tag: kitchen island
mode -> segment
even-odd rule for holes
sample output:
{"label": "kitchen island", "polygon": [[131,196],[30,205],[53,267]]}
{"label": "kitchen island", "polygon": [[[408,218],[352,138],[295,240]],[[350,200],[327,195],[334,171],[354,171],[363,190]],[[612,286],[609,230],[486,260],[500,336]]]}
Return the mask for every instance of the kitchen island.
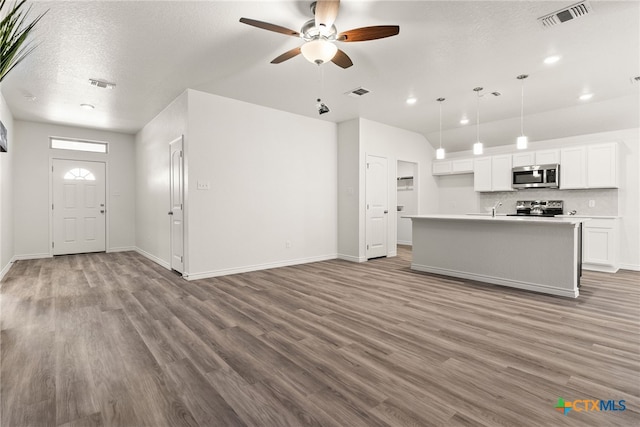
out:
{"label": "kitchen island", "polygon": [[581,270],[581,225],[585,218],[545,218],[513,216],[467,215],[412,215],[404,217],[412,219],[412,233],[413,257],[411,268],[415,270],[568,297],[577,297]]}

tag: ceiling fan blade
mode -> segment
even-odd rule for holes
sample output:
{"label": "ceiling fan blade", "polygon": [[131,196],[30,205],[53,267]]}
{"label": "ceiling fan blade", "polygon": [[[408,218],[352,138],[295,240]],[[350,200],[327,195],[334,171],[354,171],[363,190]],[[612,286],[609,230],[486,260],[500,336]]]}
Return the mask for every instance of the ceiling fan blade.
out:
{"label": "ceiling fan blade", "polygon": [[399,26],[395,25],[388,25],[386,26],[377,26],[365,27],[349,30],[341,33],[337,36],[336,40],[344,42],[352,42],[365,41],[379,39],[397,35],[399,32]]}
{"label": "ceiling fan blade", "polygon": [[240,18],[240,22],[249,25],[259,28],[279,33],[292,36],[300,36],[299,32],[280,26],[273,24],[261,21],[251,19],[242,17],[244,18]]}
{"label": "ceiling fan blade", "polygon": [[270,62],[273,64],[277,64],[281,63],[298,55],[302,52],[300,47],[296,47],[296,48],[290,50],[277,57]]}
{"label": "ceiling fan blade", "polygon": [[339,0],[317,0],[315,7],[315,21],[316,27],[323,25],[327,28],[331,28],[338,14],[339,7],[340,3]]}
{"label": "ceiling fan blade", "polygon": [[344,69],[351,67],[353,64],[352,60],[349,57],[346,53],[339,49],[338,50],[336,54],[332,59],[331,61],[335,64],[339,66]]}

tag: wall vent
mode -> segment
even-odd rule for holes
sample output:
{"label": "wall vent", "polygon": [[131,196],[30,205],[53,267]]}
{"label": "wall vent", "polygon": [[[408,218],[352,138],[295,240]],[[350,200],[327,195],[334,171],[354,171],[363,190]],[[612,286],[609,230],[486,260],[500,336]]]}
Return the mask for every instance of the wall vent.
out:
{"label": "wall vent", "polygon": [[371,92],[367,89],[362,87],[358,87],[358,88],[352,90],[345,93],[345,95],[357,98]]}
{"label": "wall vent", "polygon": [[562,23],[584,16],[592,12],[592,7],[588,1],[582,1],[539,18],[538,21],[543,28],[550,28]]}
{"label": "wall vent", "polygon": [[93,86],[101,88],[111,89],[115,88],[116,84],[108,82],[95,79],[89,79],[89,83]]}

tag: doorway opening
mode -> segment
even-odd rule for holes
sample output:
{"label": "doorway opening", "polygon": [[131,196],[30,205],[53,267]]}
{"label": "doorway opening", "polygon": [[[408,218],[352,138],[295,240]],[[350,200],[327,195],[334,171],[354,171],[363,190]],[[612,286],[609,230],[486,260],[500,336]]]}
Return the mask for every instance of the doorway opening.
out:
{"label": "doorway opening", "polygon": [[397,245],[412,245],[412,224],[411,219],[405,218],[401,216],[417,214],[419,210],[418,205],[418,188],[417,171],[418,167],[417,163],[397,160]]}

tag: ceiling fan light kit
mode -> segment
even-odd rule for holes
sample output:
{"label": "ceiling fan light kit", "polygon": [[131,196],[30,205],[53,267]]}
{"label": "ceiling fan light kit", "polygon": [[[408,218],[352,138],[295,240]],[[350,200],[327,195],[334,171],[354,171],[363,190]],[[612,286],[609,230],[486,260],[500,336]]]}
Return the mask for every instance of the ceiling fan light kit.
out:
{"label": "ceiling fan light kit", "polygon": [[349,68],[354,64],[346,53],[341,50],[336,46],[335,42],[355,42],[372,40],[394,36],[399,34],[399,26],[393,25],[363,27],[346,31],[338,34],[336,28],[333,24],[338,14],[340,4],[339,0],[319,0],[311,4],[311,11],[314,15],[314,19],[309,20],[302,25],[300,32],[277,25],[244,17],[240,19],[241,23],[290,36],[301,38],[306,42],[301,46],[290,50],[274,59],[271,63],[278,64],[301,54],[310,62],[320,65],[326,62],[330,61],[342,68]]}
{"label": "ceiling fan light kit", "polygon": [[300,50],[303,56],[310,62],[320,65],[333,59],[336,54],[338,49],[335,44],[322,37],[315,40],[310,41],[301,46]]}

